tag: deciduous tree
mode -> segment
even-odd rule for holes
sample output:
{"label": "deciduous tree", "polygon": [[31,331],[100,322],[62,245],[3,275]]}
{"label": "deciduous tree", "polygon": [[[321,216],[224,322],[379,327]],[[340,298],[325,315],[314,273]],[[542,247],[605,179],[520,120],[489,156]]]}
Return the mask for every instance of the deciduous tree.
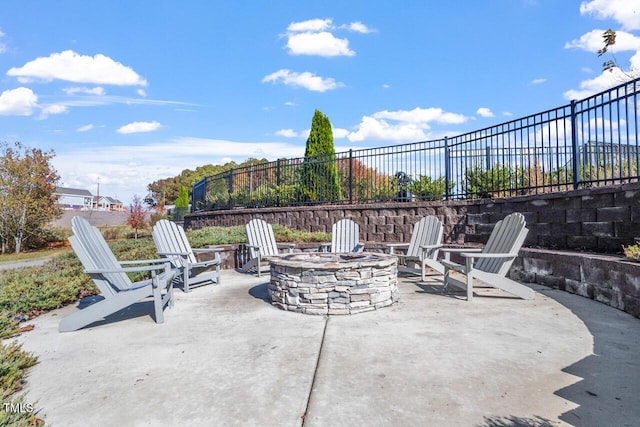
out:
{"label": "deciduous tree", "polygon": [[134,195],[132,203],[130,205],[130,211],[127,220],[127,224],[131,226],[134,230],[136,240],[138,236],[138,230],[143,228],[147,225],[146,211],[142,205],[142,201],[138,195]]}
{"label": "deciduous tree", "polygon": [[54,151],[44,152],[39,149],[25,147],[22,143],[17,142],[12,145],[4,143],[0,145],[1,154],[0,163],[0,229],[1,249],[3,253],[12,248],[19,254],[23,247],[23,243],[29,239],[37,240],[45,225],[52,220],[60,216],[62,210],[57,204],[58,197],[55,193],[56,185],[59,180],[59,176],[51,164],[54,155]]}

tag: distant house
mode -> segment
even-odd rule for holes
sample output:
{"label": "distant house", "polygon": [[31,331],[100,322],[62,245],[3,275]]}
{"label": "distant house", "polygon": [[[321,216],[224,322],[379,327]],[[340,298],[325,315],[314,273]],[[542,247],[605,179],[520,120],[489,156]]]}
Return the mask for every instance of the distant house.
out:
{"label": "distant house", "polygon": [[59,197],[58,202],[64,209],[73,210],[90,210],[92,209],[110,211],[125,211],[126,209],[120,200],[107,196],[93,196],[90,191],[81,189],[62,187],[56,187],[56,193]]}
{"label": "distant house", "polygon": [[93,208],[93,200],[94,198],[90,191],[81,189],[61,187],[56,187],[55,194],[59,195],[58,204],[61,205],[64,209],[87,210]]}
{"label": "distant house", "polygon": [[117,199],[107,196],[94,197],[95,208],[101,210],[121,211],[125,211],[127,209],[123,205],[123,203]]}

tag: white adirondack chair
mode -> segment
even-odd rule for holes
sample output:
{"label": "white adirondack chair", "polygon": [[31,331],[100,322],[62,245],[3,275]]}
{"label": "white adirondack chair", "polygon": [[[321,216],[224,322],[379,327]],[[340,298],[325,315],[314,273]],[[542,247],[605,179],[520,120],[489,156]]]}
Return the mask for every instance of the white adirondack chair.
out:
{"label": "white adirondack chair", "polygon": [[[490,286],[506,291],[524,299],[535,299],[533,290],[506,277],[511,266],[524,242],[529,230],[526,227],[526,223],[523,215],[519,213],[514,213],[509,215],[502,220],[497,222],[484,248],[480,249],[464,249],[442,248],[441,251],[445,253],[445,259],[441,261],[445,268],[444,277],[445,288],[450,284],[455,286],[460,284],[464,286],[461,282],[456,281],[450,277],[450,269],[466,274],[466,282],[467,300],[471,301],[473,297],[473,278],[478,279]],[[467,260],[464,265],[458,264],[450,260],[450,255],[453,251],[458,253]]]}
{"label": "white adirondack chair", "polygon": [[[221,263],[220,253],[221,249],[216,248],[196,249],[192,249],[183,228],[174,222],[164,219],[157,222],[153,227],[152,234],[157,250],[158,255],[169,260],[172,266],[182,272],[183,292],[189,292],[191,287],[211,283],[215,283],[219,284],[221,279],[221,273],[220,269]],[[207,253],[205,252],[214,253],[214,260],[198,261],[195,253]]]}
{"label": "white adirondack chair", "polygon": [[352,220],[348,218],[335,222],[332,227],[332,244],[324,243],[320,245],[319,251],[324,252],[330,251],[336,253],[361,252],[364,250],[364,245],[359,242],[359,225]]}
{"label": "white adirondack chair", "polygon": [[[173,306],[173,294],[171,283],[176,273],[165,260],[118,261],[111,250],[98,229],[92,226],[84,219],[76,216],[72,220],[72,227],[74,234],[69,240],[75,252],[85,269],[95,283],[104,299],[90,305],[67,316],[59,322],[59,332],[74,331],[130,306],[146,297],[153,297],[155,317],[156,323],[164,323],[163,311],[164,305]],[[127,273],[144,271],[150,272],[150,279],[132,283]]]}
{"label": "white adirondack chair", "polygon": [[[411,238],[410,243],[386,244],[389,253],[396,256],[408,266],[413,265],[413,270],[420,268],[422,282],[426,280],[426,269],[430,268],[444,275],[445,268],[437,259],[441,247],[442,249],[443,226],[442,222],[436,217],[430,215],[423,218],[414,225]],[[405,253],[396,253],[396,249],[403,249]]]}
{"label": "white adirondack chair", "polygon": [[292,253],[295,245],[291,243],[277,243],[274,235],[272,225],[261,219],[254,219],[246,224],[247,244],[249,251],[249,258],[240,271],[248,272],[256,269],[258,277],[260,277],[263,257],[276,255],[280,254],[280,249],[287,249],[288,253]]}

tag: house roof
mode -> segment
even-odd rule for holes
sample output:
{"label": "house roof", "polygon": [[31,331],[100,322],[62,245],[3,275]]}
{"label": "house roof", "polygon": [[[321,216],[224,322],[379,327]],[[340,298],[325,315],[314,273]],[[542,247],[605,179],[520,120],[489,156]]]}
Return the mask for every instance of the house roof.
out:
{"label": "house roof", "polygon": [[94,200],[96,200],[96,202],[104,201],[105,202],[112,205],[122,205],[122,202],[117,199],[113,198],[109,196],[99,196],[99,198],[100,200],[98,200],[98,196],[94,196]]}
{"label": "house roof", "polygon": [[90,191],[82,189],[69,188],[65,187],[56,187],[56,193],[62,195],[86,196],[92,197],[92,195]]}

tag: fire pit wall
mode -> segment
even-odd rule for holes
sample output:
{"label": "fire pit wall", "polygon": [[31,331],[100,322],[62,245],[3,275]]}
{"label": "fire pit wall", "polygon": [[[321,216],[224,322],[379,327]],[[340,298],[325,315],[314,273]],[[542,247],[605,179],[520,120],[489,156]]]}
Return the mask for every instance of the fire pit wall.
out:
{"label": "fire pit wall", "polygon": [[380,254],[330,254],[324,253],[306,254],[292,254],[270,259],[271,269],[271,280],[268,286],[268,293],[273,305],[285,310],[308,314],[327,315],[338,315],[355,314],[370,311],[389,306],[398,300],[397,277],[397,263],[396,258]]}

